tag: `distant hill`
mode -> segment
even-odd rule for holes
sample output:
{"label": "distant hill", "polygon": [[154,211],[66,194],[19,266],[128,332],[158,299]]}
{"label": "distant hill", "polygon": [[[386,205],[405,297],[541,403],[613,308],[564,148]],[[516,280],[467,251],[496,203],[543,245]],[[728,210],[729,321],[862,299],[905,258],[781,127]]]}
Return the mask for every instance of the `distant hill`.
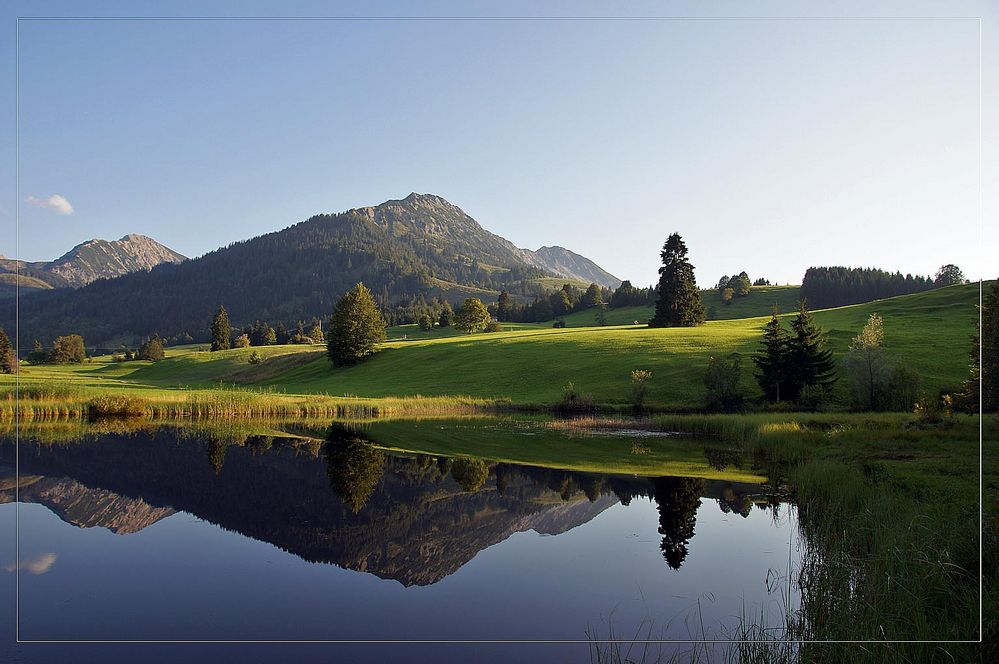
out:
{"label": "distant hill", "polygon": [[[29,262],[10,259],[0,256],[0,273],[12,274],[16,271],[23,277],[29,277],[45,283],[54,288],[70,287],[79,288],[99,279],[113,278],[137,271],[147,271],[162,263],[178,263],[188,259],[182,255],[146,236],[135,234],[130,234],[116,240],[93,239],[78,245],[60,257],[51,262]],[[22,282],[22,287],[32,287],[32,282]]]}
{"label": "distant hill", "polygon": [[[91,346],[128,341],[157,332],[166,337],[186,335],[205,340],[211,317],[221,304],[227,307],[232,324],[239,327],[258,319],[294,325],[296,321],[329,315],[337,299],[357,282],[365,282],[383,308],[416,306],[433,298],[457,302],[471,294],[489,302],[504,288],[514,296],[526,299],[545,293],[544,279],[564,276],[564,272],[611,276],[590,261],[564,249],[534,254],[487,230],[457,206],[438,196],[412,193],[405,198],[335,214],[321,214],[287,228],[221,248],[196,259],[156,265],[153,269],[95,282],[75,291],[57,290],[37,293],[20,301],[21,340],[38,338],[47,343],[58,334],[81,333]],[[560,266],[547,267],[542,256],[562,256]],[[0,324],[12,324],[13,311],[0,312]],[[68,281],[65,271],[48,269],[46,273]]]}
{"label": "distant hill", "polygon": [[18,293],[18,284],[20,287],[20,294],[24,295],[36,290],[48,290],[53,288],[52,285],[40,279],[22,274],[0,272],[0,298],[14,298]]}
{"label": "distant hill", "polygon": [[589,259],[560,246],[544,246],[536,251],[529,252],[539,266],[555,274],[569,278],[586,284],[595,283],[601,286],[614,289],[620,285],[622,280],[611,274]]}

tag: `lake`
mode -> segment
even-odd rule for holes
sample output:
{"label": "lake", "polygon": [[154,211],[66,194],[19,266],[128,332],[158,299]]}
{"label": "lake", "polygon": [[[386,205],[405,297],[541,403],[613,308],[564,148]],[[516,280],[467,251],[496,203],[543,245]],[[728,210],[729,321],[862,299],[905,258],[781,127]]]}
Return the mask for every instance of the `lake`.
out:
{"label": "lake", "polygon": [[[586,658],[587,640],[641,636],[654,639],[730,639],[743,618],[780,625],[786,607],[799,601],[788,572],[799,563],[800,545],[795,508],[734,453],[697,439],[651,439],[626,431],[605,436],[554,430],[539,420],[498,418],[323,425],[271,424],[256,433],[241,429],[159,426],[94,432],[55,428],[24,431],[19,444],[20,502],[14,503],[15,443],[9,438],[0,443],[0,530],[19,533],[18,551],[8,539],[1,553],[5,591],[12,592],[17,580],[19,637],[23,640],[195,641],[208,640],[399,640],[580,641],[550,652],[552,657]],[[564,464],[534,463],[537,448],[626,450],[633,463],[651,472],[596,472],[576,454]],[[508,659],[513,646],[477,647],[476,660]],[[128,660],[128,648],[104,646],[100,661]],[[473,455],[474,449],[503,450],[514,451],[498,460]],[[441,646],[410,646],[439,661]],[[15,651],[25,662],[42,649],[28,646]],[[12,605],[0,609],[5,622],[14,622]]]}

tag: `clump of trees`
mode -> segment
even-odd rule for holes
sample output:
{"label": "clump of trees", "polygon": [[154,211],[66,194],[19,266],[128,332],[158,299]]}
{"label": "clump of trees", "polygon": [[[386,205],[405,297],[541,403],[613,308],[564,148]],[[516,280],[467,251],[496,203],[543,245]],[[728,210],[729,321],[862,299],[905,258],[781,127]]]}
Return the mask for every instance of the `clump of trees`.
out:
{"label": "clump of trees", "polygon": [[455,314],[452,324],[455,329],[471,334],[471,333],[485,329],[491,320],[491,317],[486,307],[478,298],[471,297],[465,299],[463,304]]}
{"label": "clump of trees", "polygon": [[367,356],[375,352],[377,345],[386,339],[385,323],[370,292],[362,283],[358,283],[337,302],[329,323],[327,339],[327,354],[334,366],[349,366],[357,363]]}
{"label": "clump of trees", "polygon": [[852,341],[845,362],[846,373],[850,386],[853,409],[866,411],[903,410],[907,411],[913,408],[918,397],[920,377],[914,370],[892,358],[885,347],[883,318],[873,312],[864,327]]}
{"label": "clump of trees", "polygon": [[734,276],[725,275],[720,278],[716,286],[724,304],[731,304],[734,297],[745,297],[749,295],[752,288],[752,284],[747,273],[744,271]]}
{"label": "clump of trees", "polygon": [[164,342],[157,333],[143,342],[140,346],[135,356],[138,360],[146,360],[156,362],[161,360],[165,357]]}
{"label": "clump of trees", "polygon": [[212,321],[211,328],[211,351],[215,351],[226,350],[230,348],[231,330],[228,314],[223,306],[220,306]]}
{"label": "clump of trees", "polygon": [[926,291],[944,285],[924,276],[903,275],[899,272],[891,273],[878,269],[868,268],[837,267],[809,267],[803,278],[800,291],[801,297],[815,307],[821,308],[834,307],[867,302],[878,299]]}
{"label": "clump of trees", "polygon": [[662,265],[659,269],[660,278],[657,290],[657,297],[655,315],[649,322],[649,327],[687,327],[699,325],[705,321],[705,311],[694,276],[694,268],[687,259],[687,247],[678,233],[674,233],[669,236],[661,252]]}
{"label": "clump of trees", "polygon": [[625,280],[621,284],[614,292],[610,299],[609,304],[610,308],[617,308],[633,306],[650,306],[655,304],[656,297],[656,293],[655,289],[651,287],[645,288],[637,288],[629,281]]}
{"label": "clump of trees", "polygon": [[752,358],[756,368],[755,377],[767,399],[775,402],[799,400],[803,395],[814,396],[816,392],[825,393],[836,380],[835,365],[831,352],[826,348],[824,335],[815,323],[811,313],[802,300],[798,314],[791,320],[790,331],[783,327],[775,307],[771,320],[765,325],[760,349]]}
{"label": "clump of trees", "polygon": [[84,361],[86,357],[85,347],[83,338],[77,334],[58,336],[53,342],[52,350],[48,354],[47,361],[55,364],[76,363],[80,363]]}
{"label": "clump of trees", "polygon": [[935,275],[933,282],[934,286],[941,287],[967,283],[967,280],[959,267],[953,264],[947,264],[939,268]]}

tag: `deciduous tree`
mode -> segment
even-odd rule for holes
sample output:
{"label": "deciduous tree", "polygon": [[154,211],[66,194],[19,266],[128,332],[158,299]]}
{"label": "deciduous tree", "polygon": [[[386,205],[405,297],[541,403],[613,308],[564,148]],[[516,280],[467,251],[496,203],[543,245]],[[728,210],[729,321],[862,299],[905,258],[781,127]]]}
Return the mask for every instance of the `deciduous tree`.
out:
{"label": "deciduous tree", "polygon": [[458,330],[469,333],[484,329],[491,319],[487,309],[481,301],[477,298],[466,298],[462,306],[456,313],[454,318],[453,325]]}
{"label": "deciduous tree", "polygon": [[377,345],[385,340],[386,336],[384,321],[369,290],[362,283],[358,283],[339,300],[330,319],[327,347],[328,356],[335,366],[348,366],[356,363],[376,350]]}

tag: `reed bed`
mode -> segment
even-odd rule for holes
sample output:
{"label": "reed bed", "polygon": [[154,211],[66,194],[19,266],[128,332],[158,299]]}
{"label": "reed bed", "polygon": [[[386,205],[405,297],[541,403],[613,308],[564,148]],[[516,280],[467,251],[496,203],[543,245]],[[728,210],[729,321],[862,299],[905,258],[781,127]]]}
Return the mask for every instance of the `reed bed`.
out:
{"label": "reed bed", "polygon": [[505,411],[511,408],[509,400],[451,396],[439,397],[359,398],[347,396],[313,395],[292,395],[243,389],[177,390],[162,390],[143,392],[137,390],[97,391],[71,386],[32,385],[23,387],[16,393],[11,387],[0,392],[0,420],[44,421],[113,418],[182,419],[252,419],[283,417],[308,418],[355,419],[377,418],[387,416],[484,413]]}

